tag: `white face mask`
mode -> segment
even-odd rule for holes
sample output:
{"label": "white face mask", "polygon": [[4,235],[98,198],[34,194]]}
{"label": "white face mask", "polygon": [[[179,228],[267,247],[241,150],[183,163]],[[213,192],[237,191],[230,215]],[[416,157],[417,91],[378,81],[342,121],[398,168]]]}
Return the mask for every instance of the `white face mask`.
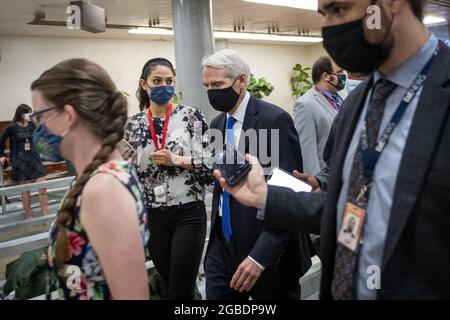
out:
{"label": "white face mask", "polygon": [[348,93],[349,93],[355,89],[359,84],[363,82],[364,81],[360,80],[348,79],[347,82],[346,86]]}
{"label": "white face mask", "polygon": [[31,122],[31,118],[30,118],[32,113],[27,113],[29,114],[23,114],[22,117],[24,120],[29,122],[30,120]]}

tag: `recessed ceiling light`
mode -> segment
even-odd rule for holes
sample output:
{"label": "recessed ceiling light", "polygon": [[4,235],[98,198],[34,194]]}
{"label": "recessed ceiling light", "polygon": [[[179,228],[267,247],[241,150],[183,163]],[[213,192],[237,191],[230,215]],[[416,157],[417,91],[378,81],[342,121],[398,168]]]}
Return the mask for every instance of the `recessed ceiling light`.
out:
{"label": "recessed ceiling light", "polygon": [[318,9],[318,0],[244,0],[245,2],[249,2],[262,4],[273,5],[282,6],[301,9],[317,11]]}
{"label": "recessed ceiling light", "polygon": [[137,34],[156,35],[162,35],[173,36],[173,30],[170,29],[158,28],[138,27],[140,28],[130,29],[128,32],[131,34]]}
{"label": "recessed ceiling light", "polygon": [[222,39],[248,40],[259,41],[270,41],[293,42],[316,43],[318,43],[324,40],[320,37],[304,36],[282,35],[267,34],[253,33],[225,32],[217,31],[214,34],[215,38]]}
{"label": "recessed ceiling light", "polygon": [[[272,34],[254,33],[233,32],[215,31],[213,36],[217,39],[229,39],[240,40],[263,41],[270,41],[289,42],[318,43],[323,41],[322,37],[310,36],[279,35]],[[129,34],[139,34],[169,36],[173,36],[173,29],[155,28],[149,28],[141,27],[139,28],[129,30]]]}
{"label": "recessed ceiling light", "polygon": [[425,25],[429,25],[436,24],[445,23],[447,22],[445,18],[438,17],[434,16],[426,16],[423,20],[423,21]]}

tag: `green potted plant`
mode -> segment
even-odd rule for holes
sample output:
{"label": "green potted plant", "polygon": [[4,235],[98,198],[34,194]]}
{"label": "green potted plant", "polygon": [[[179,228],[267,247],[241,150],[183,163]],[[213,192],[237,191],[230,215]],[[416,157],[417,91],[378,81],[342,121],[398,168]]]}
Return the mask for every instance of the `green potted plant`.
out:
{"label": "green potted plant", "polygon": [[264,78],[257,79],[253,74],[251,77],[250,83],[247,88],[250,93],[254,96],[259,99],[261,99],[268,96],[272,93],[274,89],[273,85]]}
{"label": "green potted plant", "polygon": [[307,91],[311,89],[313,84],[309,72],[312,68],[305,68],[300,64],[296,64],[293,68],[293,73],[291,78],[292,96],[294,100],[296,100],[307,92]]}
{"label": "green potted plant", "polygon": [[31,299],[46,294],[49,275],[51,278],[51,291],[55,290],[57,278],[48,271],[46,263],[47,258],[46,251],[44,248],[24,253],[16,260],[7,265],[5,274],[6,280],[3,290],[3,296],[7,296],[13,292],[15,299],[22,300]]}

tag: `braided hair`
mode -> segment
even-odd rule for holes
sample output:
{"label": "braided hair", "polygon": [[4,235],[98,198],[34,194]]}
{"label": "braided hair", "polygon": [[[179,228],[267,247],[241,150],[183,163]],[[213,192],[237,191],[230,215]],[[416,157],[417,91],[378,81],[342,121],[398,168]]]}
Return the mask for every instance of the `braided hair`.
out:
{"label": "braided hair", "polygon": [[67,228],[72,221],[72,213],[83,188],[92,174],[101,164],[105,163],[115,149],[117,144],[124,137],[124,130],[127,119],[127,101],[124,95],[116,89],[115,85],[105,70],[98,65],[85,59],[70,59],[62,62],[45,72],[32,84],[31,89],[41,92],[46,100],[59,108],[63,109],[65,105],[71,105],[90,130],[103,141],[100,149],[75,182],[61,206],[58,212],[56,221],[57,225],[56,251],[55,264],[61,270],[70,255]]}

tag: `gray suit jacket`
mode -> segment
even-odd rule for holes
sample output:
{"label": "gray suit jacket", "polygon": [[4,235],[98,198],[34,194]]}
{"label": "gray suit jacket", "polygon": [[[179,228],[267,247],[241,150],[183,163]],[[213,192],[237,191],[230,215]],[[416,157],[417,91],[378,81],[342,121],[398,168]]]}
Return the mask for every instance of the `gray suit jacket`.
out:
{"label": "gray suit jacket", "polygon": [[[425,83],[407,140],[399,170],[394,194],[381,271],[381,288],[378,292],[378,299],[450,299],[450,278],[447,273],[450,268],[450,123],[450,49],[441,43],[441,49],[433,64]],[[351,93],[343,106],[336,123],[336,140],[334,144],[328,193],[296,193],[288,189],[270,186],[265,211],[265,223],[268,228],[295,230],[310,233],[321,233],[322,278],[320,295],[322,299],[330,299],[337,240],[337,204],[342,185],[342,173],[345,157],[368,92],[373,82],[372,76]]]}
{"label": "gray suit jacket", "polygon": [[326,165],[323,158],[323,152],[330,132],[331,126],[337,114],[337,112],[324,96],[313,87],[295,103],[293,113],[294,123],[299,136],[300,144],[302,152],[303,166],[304,172],[313,175],[318,174]]}

